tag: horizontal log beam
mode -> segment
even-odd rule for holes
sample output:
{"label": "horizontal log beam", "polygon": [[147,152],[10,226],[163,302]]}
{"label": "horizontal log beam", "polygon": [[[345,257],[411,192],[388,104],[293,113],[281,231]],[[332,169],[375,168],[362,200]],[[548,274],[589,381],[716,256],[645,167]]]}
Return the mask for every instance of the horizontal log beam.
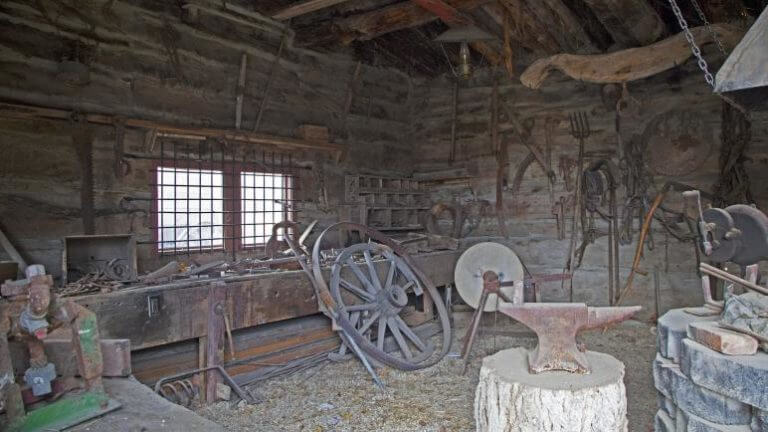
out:
{"label": "horizontal log beam", "polygon": [[[594,83],[622,83],[648,77],[678,66],[688,60],[692,55],[690,48],[682,32],[674,36],[644,47],[628,49],[608,54],[592,55],[559,54],[538,60],[528,67],[520,77],[522,84],[533,89],[539,88],[552,71],[557,70],[574,79]],[[732,47],[737,43],[743,33],[735,27],[727,24],[716,24],[711,27],[720,37],[724,44]],[[711,34],[705,26],[690,29],[700,47],[713,42]]]}
{"label": "horizontal log beam", "polygon": [[[282,149],[293,150],[314,150],[327,151],[339,153],[343,150],[343,146],[334,143],[318,141],[309,141],[293,138],[229,129],[222,129],[166,124],[148,120],[126,118],[128,119],[119,119],[126,127],[154,130],[161,134],[193,139],[217,138],[232,141],[272,146]],[[69,120],[73,118],[73,112],[61,109],[6,103],[0,103],[0,117],[20,119],[44,119]],[[99,114],[78,114],[85,117],[88,122],[96,124],[113,125],[118,121],[115,116]]]}

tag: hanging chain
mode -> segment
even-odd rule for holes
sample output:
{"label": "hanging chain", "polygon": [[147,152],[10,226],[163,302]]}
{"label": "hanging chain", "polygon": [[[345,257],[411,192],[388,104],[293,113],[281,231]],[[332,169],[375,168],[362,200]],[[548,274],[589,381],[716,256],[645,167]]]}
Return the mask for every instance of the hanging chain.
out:
{"label": "hanging chain", "polygon": [[702,9],[697,0],[691,0],[691,2],[698,15],[700,19],[705,25],[708,31],[711,35],[719,50],[723,54],[727,56],[727,54],[722,42],[707,19]]}
{"label": "hanging chain", "polygon": [[697,59],[698,65],[704,74],[705,80],[710,86],[714,88],[714,78],[708,69],[708,65],[701,53],[699,46],[697,45],[685,19],[676,1],[677,0],[669,0],[670,5],[677,19],[679,24],[682,29],[694,55]]}

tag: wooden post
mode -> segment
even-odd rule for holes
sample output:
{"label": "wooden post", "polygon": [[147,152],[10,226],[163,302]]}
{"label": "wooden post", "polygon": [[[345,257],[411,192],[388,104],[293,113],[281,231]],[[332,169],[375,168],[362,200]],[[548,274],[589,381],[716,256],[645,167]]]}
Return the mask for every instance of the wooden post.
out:
{"label": "wooden post", "polygon": [[[209,288],[208,297],[208,312],[207,335],[206,358],[206,367],[215,366],[221,364],[221,359],[222,345],[224,338],[224,316],[226,304],[226,285],[222,282],[213,283]],[[216,396],[216,387],[220,379],[217,370],[206,371],[205,386],[206,403],[211,403],[215,402]]]}

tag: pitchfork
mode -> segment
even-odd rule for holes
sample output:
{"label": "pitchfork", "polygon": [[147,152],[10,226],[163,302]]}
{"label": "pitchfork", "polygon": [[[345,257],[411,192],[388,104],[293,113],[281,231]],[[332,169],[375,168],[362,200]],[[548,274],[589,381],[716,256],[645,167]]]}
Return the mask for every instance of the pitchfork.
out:
{"label": "pitchfork", "polygon": [[590,136],[590,128],[587,115],[582,111],[577,112],[569,114],[570,126],[571,129],[570,132],[573,137],[581,141],[585,140],[586,138]]}
{"label": "pitchfork", "polygon": [[[579,141],[579,148],[575,197],[573,209],[573,217],[571,238],[569,248],[569,258],[563,273],[573,274],[575,258],[575,247],[580,219],[581,195],[581,186],[583,173],[584,157],[584,141],[591,133],[587,115],[584,111],[569,114],[570,128],[571,135]],[[570,301],[573,302],[573,279],[570,279],[569,292]]]}

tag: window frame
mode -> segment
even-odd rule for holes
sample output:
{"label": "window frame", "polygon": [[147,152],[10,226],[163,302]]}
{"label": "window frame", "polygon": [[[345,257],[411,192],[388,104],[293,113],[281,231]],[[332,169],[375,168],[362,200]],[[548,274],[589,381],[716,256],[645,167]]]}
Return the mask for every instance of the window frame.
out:
{"label": "window frame", "polygon": [[[244,213],[242,206],[244,199],[242,195],[244,188],[242,184],[242,174],[249,174],[282,176],[285,183],[284,187],[277,189],[284,191],[285,195],[282,199],[288,204],[283,207],[282,218],[275,223],[286,220],[293,220],[296,211],[290,205],[293,201],[293,191],[295,179],[289,174],[283,172],[263,170],[259,171],[240,169],[236,175],[238,184],[236,190],[237,194],[236,201],[237,212],[236,210],[235,236],[236,244],[235,246],[237,251],[250,251],[257,249],[264,248],[272,232],[267,233],[267,241],[260,243],[247,244],[242,240],[256,236],[244,236],[243,232],[246,226],[243,222],[242,217]],[[259,214],[255,210],[253,214]],[[277,240],[282,240],[279,236]]]}
{"label": "window frame", "polygon": [[[176,160],[162,163],[155,161],[151,170],[151,212],[154,216],[154,225],[151,235],[153,246],[153,255],[176,255],[192,253],[232,252],[251,251],[266,247],[266,242],[249,244],[244,243],[243,231],[244,231],[242,206],[243,198],[242,174],[278,175],[283,177],[286,185],[278,190],[285,191],[284,199],[287,204],[282,212],[283,220],[292,220],[295,215],[295,209],[291,208],[294,198],[296,183],[295,176],[283,170],[257,169],[250,164],[238,162],[211,163],[210,161],[201,162],[186,160]],[[222,173],[222,210],[223,240],[222,245],[178,248],[168,249],[161,248],[160,235],[162,212],[159,207],[160,189],[162,185],[158,181],[158,173],[163,169],[188,170],[192,172],[209,171]]]}

